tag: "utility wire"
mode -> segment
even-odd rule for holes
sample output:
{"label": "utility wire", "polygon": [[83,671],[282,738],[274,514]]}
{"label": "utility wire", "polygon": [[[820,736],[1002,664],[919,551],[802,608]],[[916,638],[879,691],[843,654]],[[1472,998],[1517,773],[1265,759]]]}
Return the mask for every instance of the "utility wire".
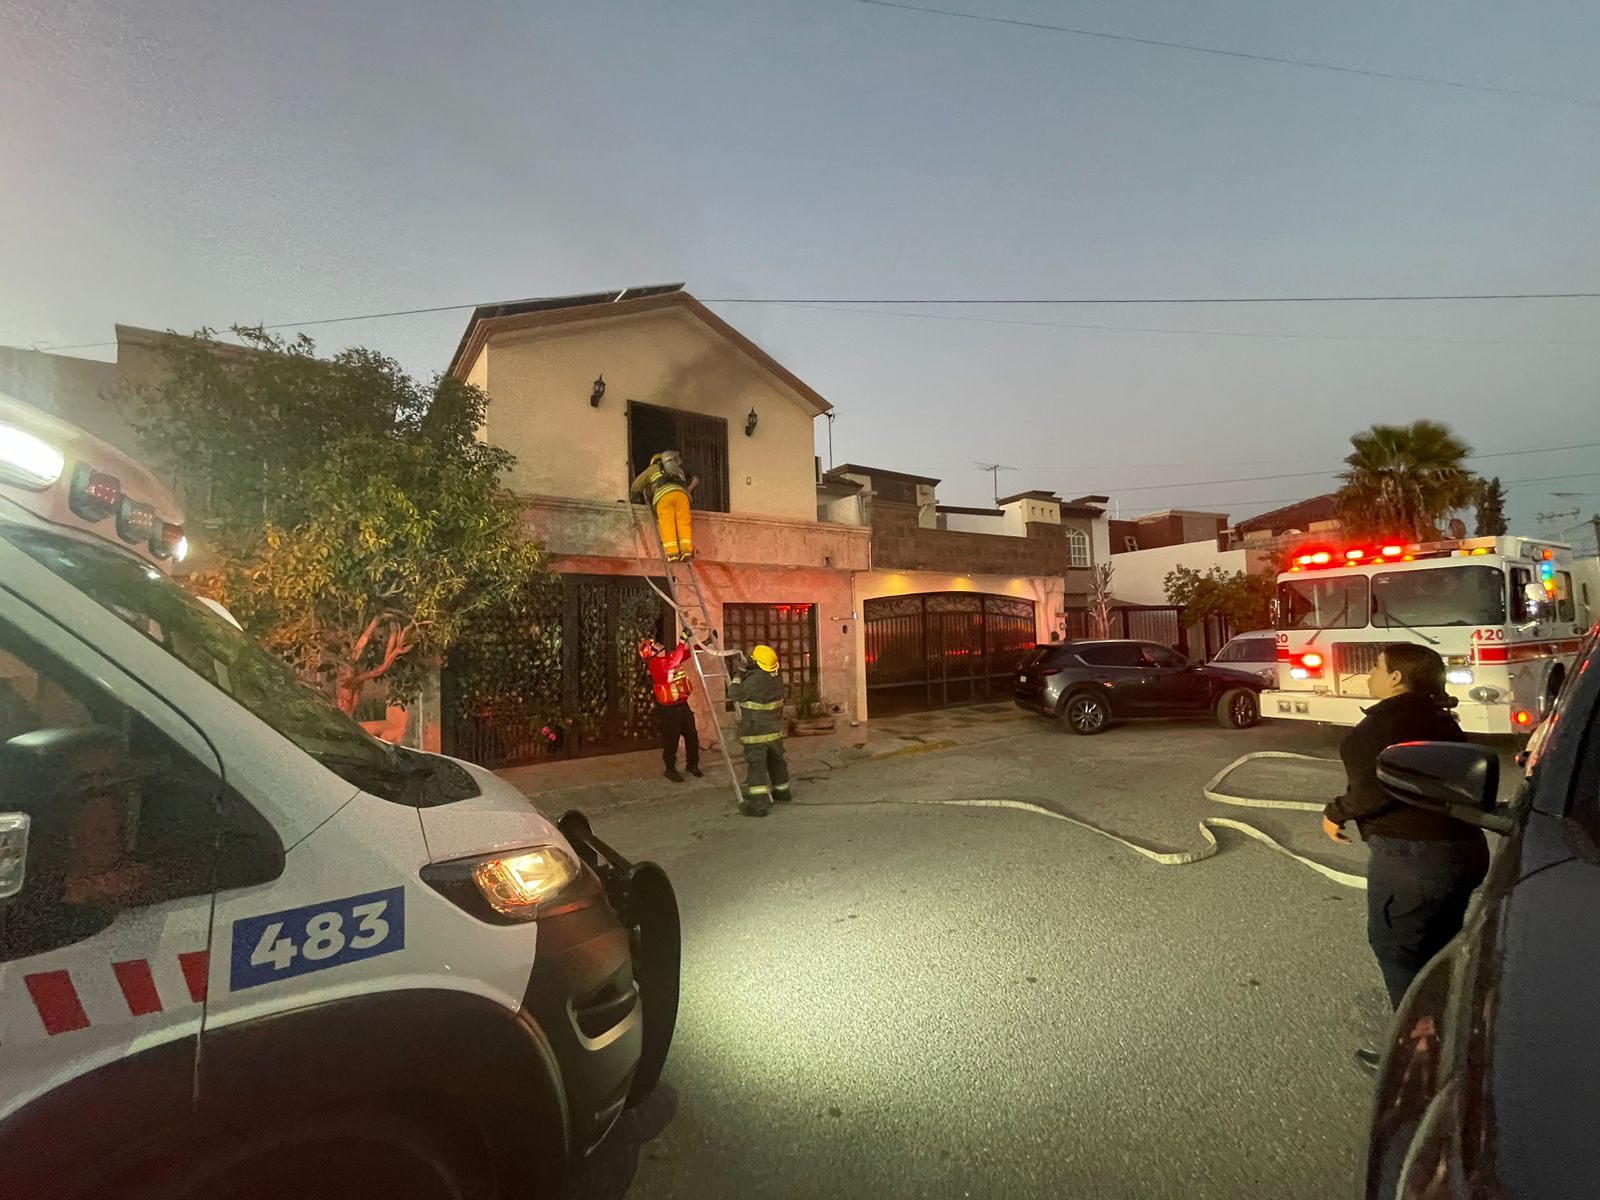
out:
{"label": "utility wire", "polygon": [[1399,343],[1428,343],[1470,345],[1597,346],[1600,340],[1584,339],[1542,339],[1532,340],[1489,338],[1414,337],[1386,335],[1351,335],[1174,328],[1067,322],[1056,322],[984,317],[967,314],[912,312],[878,308],[853,308],[827,304],[796,304],[786,306],[805,310],[1026,327],[1113,331],[1253,339]]}
{"label": "utility wire", "polygon": [[[866,299],[862,298],[822,299],[733,297],[697,297],[702,303],[760,305],[866,312],[873,310],[854,306],[914,305],[921,306],[1076,306],[1113,305],[1320,304],[1454,302],[1600,299],[1600,291],[1568,292],[1396,294],[1388,295],[1303,295],[1297,296],[1034,298],[1003,297]],[[484,301],[271,323],[254,327],[268,331],[470,310],[484,306]],[[1161,329],[1157,328],[1065,324],[1060,327],[1266,338],[1315,338],[1321,340],[1378,340],[1353,336],[1251,333],[1233,331]],[[56,345],[41,341],[33,343],[32,349],[49,352],[116,347],[116,340],[98,342]],[[921,314],[894,314],[939,319],[1029,324],[1033,322],[971,317],[958,314]],[[1549,344],[1591,344],[1581,342]]]}
{"label": "utility wire", "polygon": [[1600,101],[1558,93],[1355,67],[1325,62],[1248,52],[1022,20],[1018,19],[902,3],[895,0],[860,0],[862,4],[905,11],[1125,43],[1351,75],[1461,90],[1536,99],[1600,110]]}
{"label": "utility wire", "polygon": [[[1110,489],[1071,489],[1086,494],[1123,494],[1134,492],[1187,489],[1235,483],[1308,478],[1327,478],[1338,474],[1345,468],[1341,466],[1320,471],[1298,472],[1172,483],[1143,485]],[[1465,456],[1469,461],[1571,450],[1580,450],[1600,447],[1600,442],[1477,454]],[[1057,468],[1018,468],[1031,473],[1043,473],[1062,469]],[[1542,479],[1510,482],[1541,482],[1551,478],[1562,478],[1553,476]]]}

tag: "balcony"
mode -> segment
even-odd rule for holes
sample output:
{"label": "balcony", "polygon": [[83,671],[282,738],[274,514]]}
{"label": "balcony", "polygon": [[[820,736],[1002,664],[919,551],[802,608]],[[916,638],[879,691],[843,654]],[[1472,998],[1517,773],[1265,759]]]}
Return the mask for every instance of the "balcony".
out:
{"label": "balcony", "polygon": [[[701,561],[757,566],[822,568],[844,571],[868,571],[871,563],[871,532],[868,528],[712,512],[693,513],[695,557]],[[523,506],[523,523],[530,536],[552,557],[639,560],[659,564],[659,548],[653,533],[654,513],[643,505],[634,505],[632,516],[626,503],[527,495],[519,498]]]}

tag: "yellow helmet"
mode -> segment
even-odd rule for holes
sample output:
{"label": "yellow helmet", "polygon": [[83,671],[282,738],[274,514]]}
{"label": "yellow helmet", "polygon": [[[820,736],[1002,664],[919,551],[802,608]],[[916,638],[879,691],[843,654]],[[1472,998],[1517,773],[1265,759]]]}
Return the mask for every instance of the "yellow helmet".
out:
{"label": "yellow helmet", "polygon": [[763,644],[755,647],[751,655],[752,661],[760,668],[769,673],[776,673],[779,668],[779,662],[778,655],[772,647]]}

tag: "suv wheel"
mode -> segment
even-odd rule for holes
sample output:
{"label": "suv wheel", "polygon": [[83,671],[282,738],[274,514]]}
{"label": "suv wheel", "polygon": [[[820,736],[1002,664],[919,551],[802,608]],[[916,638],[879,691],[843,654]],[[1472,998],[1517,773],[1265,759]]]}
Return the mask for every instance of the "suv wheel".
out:
{"label": "suv wheel", "polygon": [[1062,711],[1062,719],[1073,733],[1086,736],[1100,733],[1107,727],[1110,717],[1109,706],[1103,697],[1091,692],[1080,692],[1068,698]]}
{"label": "suv wheel", "polygon": [[1224,693],[1217,702],[1216,713],[1219,724],[1225,728],[1242,729],[1253,727],[1260,720],[1259,698],[1253,690],[1246,688],[1233,688]]}

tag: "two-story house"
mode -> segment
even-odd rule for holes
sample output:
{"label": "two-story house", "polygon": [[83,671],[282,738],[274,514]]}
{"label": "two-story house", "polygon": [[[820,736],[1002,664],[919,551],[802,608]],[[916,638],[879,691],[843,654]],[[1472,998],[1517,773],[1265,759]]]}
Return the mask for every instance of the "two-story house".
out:
{"label": "two-story house", "polygon": [[[676,448],[699,483],[693,495],[695,570],[724,645],[746,651],[763,642],[777,649],[792,703],[812,697],[845,720],[863,718],[856,685],[859,669],[852,576],[870,565],[867,529],[818,521],[813,422],[831,406],[810,387],[677,284],[616,292],[483,306],[473,312],[448,371],[483,388],[491,398],[480,438],[517,456],[504,482],[523,502],[528,533],[543,546],[560,581],[531,635],[550,641],[548,660],[558,668],[533,681],[520,711],[470,712],[454,700],[448,663],[442,679],[444,748],[489,763],[642,747],[655,733],[649,684],[636,650],[641,637],[674,638],[674,618],[660,598],[662,567],[651,511],[627,500],[630,483],[657,452]],[[709,704],[721,704],[722,683],[712,680],[713,695],[697,697],[702,736],[708,732]]]}

